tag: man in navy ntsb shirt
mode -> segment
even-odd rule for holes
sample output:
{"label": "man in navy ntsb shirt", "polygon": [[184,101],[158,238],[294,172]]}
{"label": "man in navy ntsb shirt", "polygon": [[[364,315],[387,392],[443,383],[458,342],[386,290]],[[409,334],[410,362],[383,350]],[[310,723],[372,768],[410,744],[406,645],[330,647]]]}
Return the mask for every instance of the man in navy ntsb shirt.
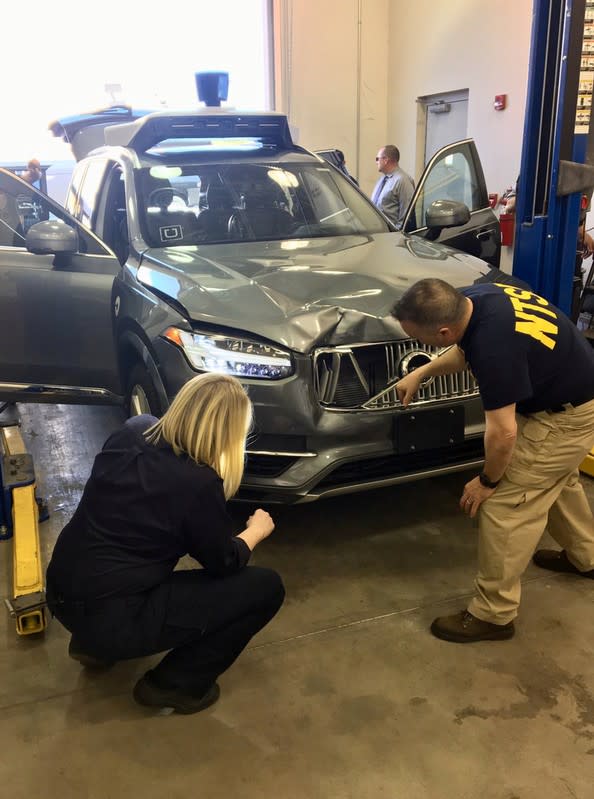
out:
{"label": "man in navy ntsb shirt", "polygon": [[[408,375],[395,385],[400,399],[406,407],[428,377],[458,372],[469,366],[477,380],[485,411],[485,461],[482,473],[466,484],[459,505],[470,517],[479,516],[479,562],[475,595],[466,611],[434,620],[431,631],[444,640],[462,642],[511,638],[520,601],[521,577],[532,556],[537,566],[594,578],[594,516],[579,479],[579,465],[594,445],[594,350],[564,313],[533,292],[507,285],[479,284],[460,291],[438,279],[425,279],[413,285],[391,311],[407,334],[427,345],[450,348],[438,358]],[[546,526],[562,550],[535,550]]]}

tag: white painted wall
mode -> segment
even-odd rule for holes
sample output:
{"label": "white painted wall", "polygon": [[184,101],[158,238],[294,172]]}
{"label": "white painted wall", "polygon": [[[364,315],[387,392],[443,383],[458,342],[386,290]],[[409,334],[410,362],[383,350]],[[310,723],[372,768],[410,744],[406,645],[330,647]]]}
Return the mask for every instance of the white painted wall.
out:
{"label": "white painted wall", "polygon": [[[495,3],[484,0],[416,0],[405,5],[401,0],[393,0],[389,5],[389,27],[391,34],[389,61],[390,90],[388,100],[388,135],[400,148],[403,165],[418,173],[422,166],[422,143],[416,129],[417,112],[415,100],[420,96],[462,89],[469,89],[468,120],[468,135],[475,139],[484,170],[489,191],[500,193],[515,182],[520,166],[532,15],[532,0],[499,0]],[[492,105],[496,94],[507,94],[507,109],[497,112]]]}
{"label": "white painted wall", "polygon": [[[418,96],[460,89],[469,89],[468,134],[476,140],[489,191],[500,193],[515,181],[519,170],[531,28],[532,0],[390,0],[274,0],[276,61],[276,108],[289,114],[292,124],[299,129],[299,143],[311,149],[334,146],[344,149],[349,167],[359,177],[363,190],[370,192],[376,177],[374,158],[379,147],[390,142],[400,147],[402,166],[417,177],[423,156],[423,145],[418,129]],[[493,108],[494,94],[507,94],[508,108],[498,113]]]}
{"label": "white painted wall", "polygon": [[275,90],[276,109],[287,113],[292,124],[299,131],[299,143],[311,150],[338,147],[344,151],[350,170],[370,184],[375,178],[374,157],[379,143],[385,139],[388,119],[388,48],[389,44],[388,15],[389,0],[273,0],[273,15],[275,22]]}

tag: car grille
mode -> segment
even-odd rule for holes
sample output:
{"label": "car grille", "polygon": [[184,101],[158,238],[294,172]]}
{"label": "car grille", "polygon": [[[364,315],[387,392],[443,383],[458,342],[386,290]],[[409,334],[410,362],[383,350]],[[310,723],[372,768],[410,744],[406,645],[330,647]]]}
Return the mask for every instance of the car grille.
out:
{"label": "car grille", "polygon": [[[320,404],[330,410],[344,411],[363,410],[373,411],[394,409],[401,406],[394,386],[396,382],[410,372],[437,356],[442,351],[435,347],[425,346],[412,338],[396,342],[358,345],[330,348],[320,348],[314,352],[314,376],[316,396]],[[468,369],[459,373],[437,377],[422,385],[415,399],[408,407],[478,395],[478,386]]]}

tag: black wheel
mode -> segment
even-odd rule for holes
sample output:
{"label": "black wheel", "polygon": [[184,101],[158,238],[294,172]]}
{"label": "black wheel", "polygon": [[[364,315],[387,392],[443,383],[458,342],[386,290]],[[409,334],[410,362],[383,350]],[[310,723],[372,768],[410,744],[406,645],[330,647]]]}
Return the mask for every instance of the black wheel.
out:
{"label": "black wheel", "polygon": [[163,411],[157,392],[152,379],[145,367],[138,362],[132,369],[130,373],[127,385],[125,409],[129,417],[144,414],[149,414],[160,418]]}

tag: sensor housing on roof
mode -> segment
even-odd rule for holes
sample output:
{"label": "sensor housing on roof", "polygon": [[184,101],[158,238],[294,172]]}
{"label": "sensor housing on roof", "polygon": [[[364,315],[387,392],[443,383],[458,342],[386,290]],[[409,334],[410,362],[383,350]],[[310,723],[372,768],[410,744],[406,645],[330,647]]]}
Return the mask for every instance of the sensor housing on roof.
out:
{"label": "sensor housing on roof", "polygon": [[222,100],[227,100],[228,95],[229,75],[227,72],[212,72],[199,72],[195,73],[195,79],[199,100],[203,102],[209,107],[220,107]]}
{"label": "sensor housing on roof", "polygon": [[241,113],[203,109],[192,113],[182,112],[155,112],[130,123],[106,127],[104,133],[106,145],[129,147],[139,153],[145,153],[153,147],[169,139],[217,139],[232,138],[236,139],[257,138],[268,144],[284,149],[291,149],[293,145],[286,115],[275,112],[260,113],[254,112]]}

